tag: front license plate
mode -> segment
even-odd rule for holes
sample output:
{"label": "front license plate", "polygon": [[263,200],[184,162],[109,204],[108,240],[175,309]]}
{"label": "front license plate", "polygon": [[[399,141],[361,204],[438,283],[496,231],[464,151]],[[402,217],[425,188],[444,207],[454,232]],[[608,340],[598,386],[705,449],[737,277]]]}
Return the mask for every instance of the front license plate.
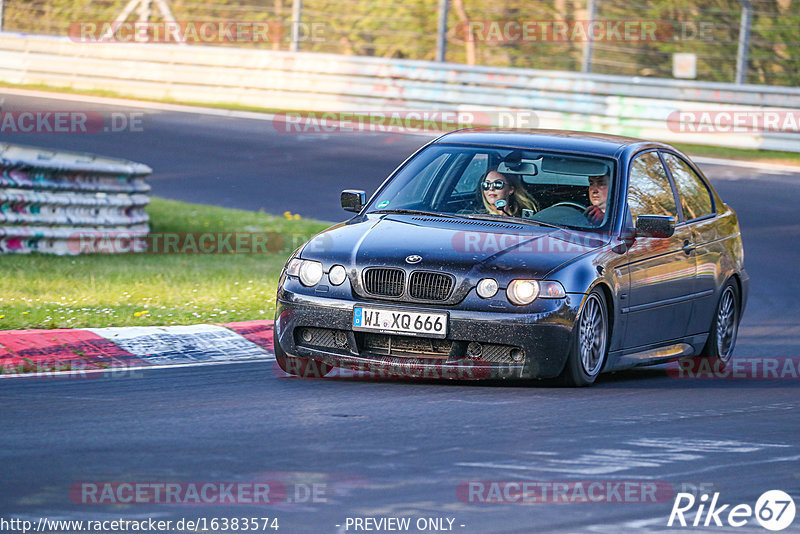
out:
{"label": "front license plate", "polygon": [[416,336],[424,336],[438,338],[445,338],[448,330],[448,314],[440,312],[420,312],[404,310],[380,308],[365,306],[354,306],[353,329],[357,330],[387,333],[393,333]]}

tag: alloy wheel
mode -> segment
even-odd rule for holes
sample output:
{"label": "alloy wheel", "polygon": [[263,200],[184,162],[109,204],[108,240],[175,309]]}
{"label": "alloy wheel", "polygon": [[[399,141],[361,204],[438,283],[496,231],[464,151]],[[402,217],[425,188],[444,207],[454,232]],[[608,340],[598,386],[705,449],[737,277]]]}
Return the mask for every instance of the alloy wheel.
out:
{"label": "alloy wheel", "polygon": [[716,331],[717,353],[722,361],[726,362],[731,358],[738,328],[737,320],[736,299],[734,291],[732,287],[728,285],[725,289],[720,300],[716,317]]}
{"label": "alloy wheel", "polygon": [[598,374],[602,366],[606,348],[607,330],[607,324],[604,308],[600,300],[595,294],[591,294],[584,305],[579,326],[579,335],[581,358],[581,362],[585,373],[590,376],[594,376]]}

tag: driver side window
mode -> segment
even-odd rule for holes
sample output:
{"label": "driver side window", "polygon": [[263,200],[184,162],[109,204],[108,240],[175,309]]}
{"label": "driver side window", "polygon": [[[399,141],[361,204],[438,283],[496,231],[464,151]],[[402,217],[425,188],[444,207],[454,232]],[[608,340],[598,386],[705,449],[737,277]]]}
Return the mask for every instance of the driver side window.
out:
{"label": "driver side window", "polygon": [[633,220],[639,215],[665,215],[677,218],[677,209],[671,185],[661,161],[656,152],[649,152],[637,157],[631,166],[629,178],[628,203]]}
{"label": "driver side window", "polygon": [[485,174],[488,169],[488,154],[475,154],[460,178],[454,190],[454,193],[474,193],[477,189],[479,181]]}

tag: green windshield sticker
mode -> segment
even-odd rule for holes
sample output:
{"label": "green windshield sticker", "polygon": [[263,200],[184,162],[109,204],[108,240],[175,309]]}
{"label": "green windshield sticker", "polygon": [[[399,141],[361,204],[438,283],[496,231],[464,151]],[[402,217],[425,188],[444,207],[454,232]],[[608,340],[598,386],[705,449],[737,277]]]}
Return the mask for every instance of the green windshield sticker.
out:
{"label": "green windshield sticker", "polygon": [[377,206],[378,209],[381,209],[389,205],[390,201],[386,200],[379,203]]}

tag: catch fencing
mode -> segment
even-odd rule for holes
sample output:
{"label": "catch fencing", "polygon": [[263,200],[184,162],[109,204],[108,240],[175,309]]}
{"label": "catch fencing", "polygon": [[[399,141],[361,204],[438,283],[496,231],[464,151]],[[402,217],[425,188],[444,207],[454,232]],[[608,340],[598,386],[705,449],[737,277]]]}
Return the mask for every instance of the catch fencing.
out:
{"label": "catch fencing", "polygon": [[[90,243],[91,249],[100,252],[114,252],[127,251],[120,244],[120,239],[130,244],[129,251],[140,252],[149,228],[145,207],[148,203],[150,187],[145,180],[152,170],[144,164],[86,154],[46,150],[18,145],[0,144],[0,253],[29,253],[35,251],[59,255],[76,254]],[[107,241],[114,246],[103,246]]]}
{"label": "catch fencing", "polygon": [[[367,113],[380,110],[420,110],[468,112],[519,111],[534,112],[537,123],[524,126],[603,132],[681,143],[794,151],[800,152],[798,126],[790,127],[800,111],[800,88],[745,85],[523,69],[471,66],[461,64],[224,47],[145,43],[78,43],[66,38],[0,33],[0,78],[11,84],[38,84],[82,90],[101,90],[132,97],[274,109]],[[759,127],[746,121],[741,128],[729,128],[733,117],[764,114],[780,116],[778,127]],[[510,126],[491,122],[485,126]]]}

